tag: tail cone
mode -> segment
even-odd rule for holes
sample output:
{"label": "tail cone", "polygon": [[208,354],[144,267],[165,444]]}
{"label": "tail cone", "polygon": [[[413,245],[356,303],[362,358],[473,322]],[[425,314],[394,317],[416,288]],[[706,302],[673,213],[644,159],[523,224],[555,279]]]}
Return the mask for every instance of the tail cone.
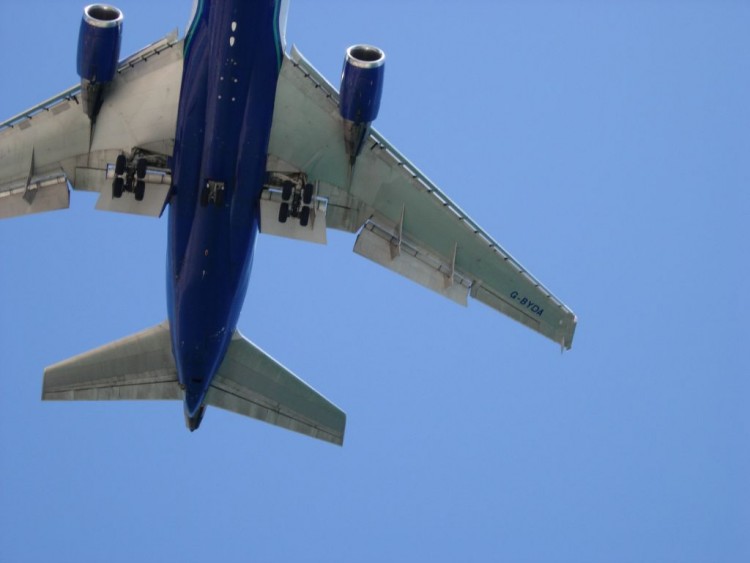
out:
{"label": "tail cone", "polygon": [[190,415],[186,407],[185,412],[185,419],[187,428],[192,432],[199,428],[203,418],[206,409],[205,405],[201,405],[193,415]]}

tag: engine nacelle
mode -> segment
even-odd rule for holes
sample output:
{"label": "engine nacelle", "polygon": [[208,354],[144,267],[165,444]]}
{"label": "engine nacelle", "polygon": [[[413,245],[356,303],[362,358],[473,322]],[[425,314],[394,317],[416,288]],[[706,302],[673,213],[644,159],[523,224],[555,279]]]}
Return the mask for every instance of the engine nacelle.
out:
{"label": "engine nacelle", "polygon": [[340,114],[344,121],[344,132],[346,149],[352,165],[361,151],[370,129],[371,123],[376,119],[379,110],[383,87],[385,56],[384,52],[376,47],[365,45],[355,45],[347,49],[342,75],[340,91]]}
{"label": "engine nacelle", "polygon": [[94,121],[103,101],[104,87],[113,80],[118,65],[121,42],[123,15],[120,10],[112,6],[100,4],[93,4],[85,7],[79,33],[77,60],[77,71],[81,79],[83,110]]}

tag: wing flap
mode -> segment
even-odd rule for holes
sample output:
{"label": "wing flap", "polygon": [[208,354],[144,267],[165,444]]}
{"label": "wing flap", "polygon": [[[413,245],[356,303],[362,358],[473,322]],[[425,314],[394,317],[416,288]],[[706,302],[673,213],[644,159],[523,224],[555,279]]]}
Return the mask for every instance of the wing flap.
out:
{"label": "wing flap", "polygon": [[159,325],[56,364],[45,369],[42,400],[181,400],[183,394],[179,386],[174,361],[172,357],[168,323]]}
{"label": "wing flap", "polygon": [[69,207],[69,189],[65,175],[61,173],[56,175],[31,179],[27,182],[19,182],[17,186],[0,193],[0,219],[54,210],[65,209]]}
{"label": "wing flap", "polygon": [[322,440],[341,445],[343,441],[346,419],[345,413],[303,381],[236,331],[224,360],[211,385],[206,400],[207,404],[247,416]]}
{"label": "wing flap", "polygon": [[353,251],[452,300],[466,307],[469,288],[461,278],[455,274],[453,264],[449,264],[414,244],[407,242],[396,233],[390,233],[370,220],[359,233]]}

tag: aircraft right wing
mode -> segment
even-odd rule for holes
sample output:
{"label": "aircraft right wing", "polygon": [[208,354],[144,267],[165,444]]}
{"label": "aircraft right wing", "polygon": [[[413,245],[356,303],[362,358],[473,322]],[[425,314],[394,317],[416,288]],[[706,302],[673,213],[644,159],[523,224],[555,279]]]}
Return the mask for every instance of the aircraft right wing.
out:
{"label": "aircraft right wing", "polygon": [[339,92],[294,48],[291,55],[284,59],[278,83],[274,118],[269,147],[268,171],[270,180],[302,173],[308,182],[314,182],[317,198],[308,227],[302,228],[301,221],[280,221],[278,210],[284,195],[271,185],[261,198],[261,231],[325,243],[325,229],[332,228],[358,234],[353,251],[465,306],[469,295],[553,340],[565,348],[571,347],[577,321],[574,314],[377,131],[373,129],[353,167],[344,145],[344,124],[339,112]]}
{"label": "aircraft right wing", "polygon": [[[175,32],[122,61],[114,79],[107,87],[103,105],[93,126],[81,107],[80,86],[76,86],[0,124],[0,219],[21,215],[69,207],[69,184],[75,189],[100,192],[97,209],[157,216],[162,212],[169,190],[171,178],[166,162],[173,152],[179,93],[182,75],[182,43]],[[143,201],[136,202],[131,193],[115,198],[112,194],[115,161],[120,154],[129,154],[136,148],[149,156],[154,164],[149,166],[145,179],[145,197]]]}

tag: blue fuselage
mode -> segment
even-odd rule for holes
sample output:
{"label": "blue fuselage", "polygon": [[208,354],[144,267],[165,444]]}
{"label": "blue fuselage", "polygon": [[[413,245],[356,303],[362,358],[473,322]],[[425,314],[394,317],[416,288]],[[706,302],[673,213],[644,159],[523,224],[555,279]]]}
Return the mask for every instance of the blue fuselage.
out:
{"label": "blue fuselage", "polygon": [[168,305],[172,345],[180,383],[185,391],[185,409],[188,426],[194,430],[200,423],[207,390],[224,357],[236,326],[247,288],[259,218],[259,195],[265,179],[267,154],[276,88],[282,54],[279,14],[281,0],[199,0],[185,42],[184,63],[173,158],[173,195],[170,201],[167,281]]}

